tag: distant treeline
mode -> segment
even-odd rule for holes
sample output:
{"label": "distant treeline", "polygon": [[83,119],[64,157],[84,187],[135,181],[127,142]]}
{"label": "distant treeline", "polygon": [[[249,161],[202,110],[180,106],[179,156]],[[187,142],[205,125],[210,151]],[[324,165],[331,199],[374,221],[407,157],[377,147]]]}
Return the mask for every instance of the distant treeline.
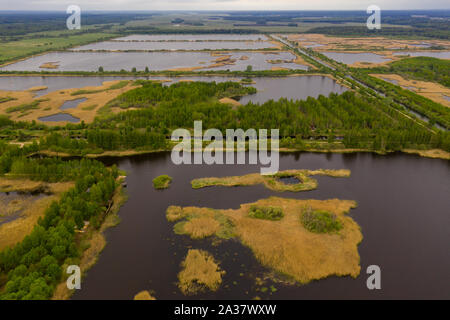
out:
{"label": "distant treeline", "polygon": [[419,28],[415,27],[410,28],[396,27],[383,27],[379,30],[370,30],[365,26],[344,26],[322,27],[318,27],[310,29],[306,32],[309,33],[324,34],[332,36],[337,36],[368,37],[391,36],[406,38],[432,38],[448,40],[450,37],[450,23],[441,22],[441,28],[429,27],[423,27]]}

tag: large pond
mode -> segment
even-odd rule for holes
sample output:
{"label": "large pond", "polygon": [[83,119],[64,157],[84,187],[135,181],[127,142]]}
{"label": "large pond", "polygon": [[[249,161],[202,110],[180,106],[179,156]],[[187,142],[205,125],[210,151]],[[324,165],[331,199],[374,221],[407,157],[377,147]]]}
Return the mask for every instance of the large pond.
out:
{"label": "large pond", "polygon": [[[218,57],[213,56],[207,52],[55,52],[37,56],[2,67],[0,70],[11,71],[39,71],[46,70],[39,67],[50,62],[59,66],[52,71],[98,71],[99,67],[103,67],[105,71],[119,71],[123,69],[129,71],[135,68],[139,71],[143,71],[147,67],[152,71],[158,71],[174,69],[198,67],[207,67],[213,65]],[[296,59],[295,55],[289,52],[266,53],[258,52],[247,52],[243,51],[230,53],[231,59],[235,60],[234,64],[205,69],[208,70],[220,70],[243,71],[250,65],[256,70],[270,70],[273,66],[291,69],[308,70],[307,66],[285,61],[291,61]],[[270,60],[279,60],[284,62],[277,64],[269,63]]]}
{"label": "large pond", "polygon": [[404,52],[398,52],[394,53],[394,55],[399,56],[405,56],[419,57],[417,56],[431,57],[443,59],[450,59],[450,51],[438,51],[440,52],[434,51],[423,51],[419,52],[411,51],[408,51]]}
{"label": "large pond", "polygon": [[377,54],[371,53],[350,53],[330,52],[320,52],[327,57],[339,62],[350,65],[358,62],[379,63],[392,60],[383,57]]}
{"label": "large pond", "polygon": [[162,34],[160,35],[132,35],[124,37],[116,38],[115,41],[255,41],[266,40],[268,39],[265,35],[261,34],[188,34],[184,35],[180,34]]}
{"label": "large pond", "polygon": [[[309,97],[316,97],[322,94],[327,96],[331,93],[342,93],[348,89],[339,84],[334,80],[328,77],[315,75],[300,76],[280,78],[253,78],[254,83],[252,85],[259,91],[255,94],[241,98],[240,102],[244,104],[251,101],[255,103],[262,103],[272,99],[278,100],[279,98],[298,99],[305,99]],[[101,86],[106,81],[138,79],[137,77],[65,77],[41,77],[33,76],[31,77],[9,76],[7,77],[0,77],[0,90],[26,90],[32,87],[46,86],[47,89],[36,92],[37,96],[41,96],[50,92],[60,90],[72,88],[80,88],[88,86]],[[170,78],[164,77],[140,77],[139,79],[166,80],[168,79],[172,81],[163,83],[168,85],[181,80],[203,81],[207,82],[214,81],[218,82],[231,81],[240,81],[240,78],[226,77],[174,77]]]}
{"label": "large pond", "polygon": [[[297,153],[281,155],[280,163],[281,169],[349,169],[353,172],[350,178],[317,177],[320,186],[315,191],[295,193],[277,193],[260,186],[228,188],[218,186],[194,191],[189,182],[199,177],[241,175],[259,171],[259,166],[242,165],[228,166],[177,166],[172,164],[169,152],[157,154],[117,159],[111,158],[103,160],[108,164],[117,163],[127,174],[129,200],[120,210],[121,223],[115,228],[109,229],[106,235],[108,243],[98,262],[88,273],[82,284],[82,289],[76,292],[72,299],[131,299],[140,290],[154,290],[157,299],[209,298],[214,299],[249,299],[256,296],[273,299],[365,299],[450,298],[450,257],[448,253],[450,216],[450,161],[421,158],[417,156],[398,154],[383,156],[368,154],[323,154]],[[359,206],[349,214],[361,227],[364,238],[359,247],[361,259],[361,275],[355,279],[348,277],[331,277],[302,286],[274,283],[277,291],[273,293],[256,291],[255,277],[262,277],[268,270],[260,266],[248,249],[235,240],[226,241],[214,246],[210,240],[194,241],[185,236],[175,236],[171,223],[166,222],[165,211],[169,205],[210,207],[220,209],[237,208],[241,205],[271,196],[304,199],[343,199],[356,200]],[[191,247],[209,250],[227,271],[223,283],[217,293],[206,293],[191,297],[183,297],[176,284],[181,262]],[[366,286],[368,265],[378,265],[381,269],[382,291],[369,291]],[[158,192],[152,188],[152,178],[166,173],[174,178],[170,189]]]}
{"label": "large pond", "polygon": [[137,42],[133,41],[106,41],[77,47],[70,50],[75,51],[85,50],[98,51],[147,51],[176,50],[218,50],[222,49],[231,50],[254,50],[270,48],[277,48],[275,44],[265,41],[206,41],[190,42],[184,41],[180,42],[176,41],[164,42],[155,42],[141,41]]}

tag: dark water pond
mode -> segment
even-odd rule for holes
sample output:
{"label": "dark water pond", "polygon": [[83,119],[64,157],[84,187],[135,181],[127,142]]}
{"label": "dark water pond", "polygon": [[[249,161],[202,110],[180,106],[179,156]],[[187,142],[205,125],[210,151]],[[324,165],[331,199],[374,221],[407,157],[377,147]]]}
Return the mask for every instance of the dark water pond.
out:
{"label": "dark water pond", "polygon": [[[233,188],[215,187],[198,190],[192,190],[190,180],[201,177],[241,175],[259,171],[259,166],[242,165],[230,166],[176,166],[171,163],[170,152],[119,159],[109,158],[103,160],[108,164],[115,163],[128,172],[127,178],[129,199],[119,212],[122,222],[115,228],[108,230],[106,235],[108,243],[98,262],[88,273],[82,284],[82,289],[75,294],[73,299],[130,299],[140,290],[154,290],[157,299],[185,299],[176,286],[180,264],[190,247],[209,250],[221,263],[221,267],[227,271],[221,288],[215,293],[209,293],[187,298],[236,299],[248,299],[256,296],[273,299],[334,299],[450,298],[450,258],[448,245],[450,241],[450,162],[400,154],[381,156],[369,154],[322,154],[298,153],[281,155],[280,164],[281,170],[294,169],[349,169],[353,172],[350,178],[316,177],[320,185],[316,191],[296,193],[277,193],[260,186]],[[257,292],[254,277],[263,275],[267,270],[259,265],[248,248],[244,247],[235,239],[213,247],[210,240],[194,241],[184,236],[178,236],[173,233],[172,224],[166,221],[165,211],[169,205],[210,207],[220,209],[237,208],[243,203],[250,203],[271,196],[304,199],[331,199],[335,198],[356,200],[359,206],[349,214],[361,226],[364,239],[359,247],[362,271],[357,279],[332,277],[301,286],[273,284],[278,290],[272,294]],[[376,264],[382,268],[382,291],[369,291],[366,286],[367,266]],[[152,188],[152,178],[166,173],[174,178],[169,190],[157,191]]]}
{"label": "dark water pond", "polygon": [[[342,93],[348,89],[340,85],[334,80],[325,76],[309,75],[305,76],[278,78],[253,78],[254,84],[250,84],[259,90],[256,94],[240,98],[240,102],[244,104],[250,102],[259,103],[263,103],[271,99],[278,100],[279,98],[298,99],[305,99],[309,97],[317,97],[321,94],[327,96],[331,93]],[[240,78],[220,77],[173,77],[171,78],[163,77],[101,77],[25,77],[11,76],[13,77],[0,77],[0,90],[26,90],[32,87],[39,86],[46,86],[49,88],[38,94],[41,95],[54,91],[72,88],[80,88],[88,86],[101,86],[103,82],[108,81],[122,80],[145,79],[161,80],[170,79],[171,81],[163,84],[168,85],[181,80],[189,80],[210,82],[211,81],[221,82],[228,81],[240,81]]]}
{"label": "dark water pond", "polygon": [[385,58],[377,54],[371,53],[350,53],[330,52],[321,52],[327,57],[342,63],[351,65],[357,62],[361,62],[380,63],[387,61],[390,61],[390,59]]}
{"label": "dark water pond", "polygon": [[56,114],[38,118],[38,120],[45,122],[64,122],[79,123],[80,121],[80,119],[73,116],[69,114],[65,113],[60,113]]}
{"label": "dark water pond", "polygon": [[83,98],[79,99],[67,101],[60,107],[60,110],[64,110],[76,108],[79,104],[87,100],[86,98]]}
{"label": "dark water pond", "polygon": [[[119,71],[123,69],[129,71],[135,68],[139,71],[143,71],[147,67],[152,71],[159,71],[173,69],[197,67],[205,67],[215,64],[216,57],[212,56],[209,52],[98,52],[69,52],[54,52],[29,58],[0,68],[0,70],[11,71],[41,71],[40,66],[49,62],[53,62],[57,63],[59,67],[54,71],[97,71],[99,67],[103,67],[105,71]],[[233,65],[227,65],[220,67],[209,68],[208,70],[230,70],[234,71],[247,69],[248,64],[252,66],[254,70],[270,70],[273,66],[294,69],[308,70],[307,66],[294,63],[271,64],[267,60],[283,60],[290,61],[296,58],[291,52],[279,52],[275,54],[269,54],[260,52],[242,51],[230,53],[232,59],[236,60]]]}
{"label": "dark water pond", "polygon": [[301,180],[293,176],[288,176],[290,177],[281,177],[277,179],[284,184],[291,185],[293,185],[301,183]]}

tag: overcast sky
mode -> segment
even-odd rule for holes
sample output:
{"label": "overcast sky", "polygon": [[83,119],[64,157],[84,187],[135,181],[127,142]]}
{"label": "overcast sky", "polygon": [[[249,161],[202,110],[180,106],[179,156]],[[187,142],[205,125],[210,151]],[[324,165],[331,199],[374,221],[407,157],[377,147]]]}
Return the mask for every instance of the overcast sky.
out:
{"label": "overcast sky", "polygon": [[0,10],[65,10],[69,4],[74,4],[78,5],[84,10],[366,10],[369,5],[374,4],[385,10],[408,9],[450,9],[450,0],[444,0],[360,0],[67,0],[0,0]]}

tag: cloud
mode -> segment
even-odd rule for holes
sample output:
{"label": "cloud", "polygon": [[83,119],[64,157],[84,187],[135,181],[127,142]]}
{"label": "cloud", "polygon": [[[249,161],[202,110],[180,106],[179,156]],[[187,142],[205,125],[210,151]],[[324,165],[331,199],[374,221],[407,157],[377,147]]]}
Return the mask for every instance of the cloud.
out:
{"label": "cloud", "polygon": [[64,10],[69,4],[76,4],[85,10],[365,10],[370,4],[375,4],[385,10],[406,9],[450,9],[450,1],[446,0],[431,0],[427,1],[419,0],[319,0],[312,1],[300,0],[17,0],[13,1],[9,0],[0,0],[0,10]]}

